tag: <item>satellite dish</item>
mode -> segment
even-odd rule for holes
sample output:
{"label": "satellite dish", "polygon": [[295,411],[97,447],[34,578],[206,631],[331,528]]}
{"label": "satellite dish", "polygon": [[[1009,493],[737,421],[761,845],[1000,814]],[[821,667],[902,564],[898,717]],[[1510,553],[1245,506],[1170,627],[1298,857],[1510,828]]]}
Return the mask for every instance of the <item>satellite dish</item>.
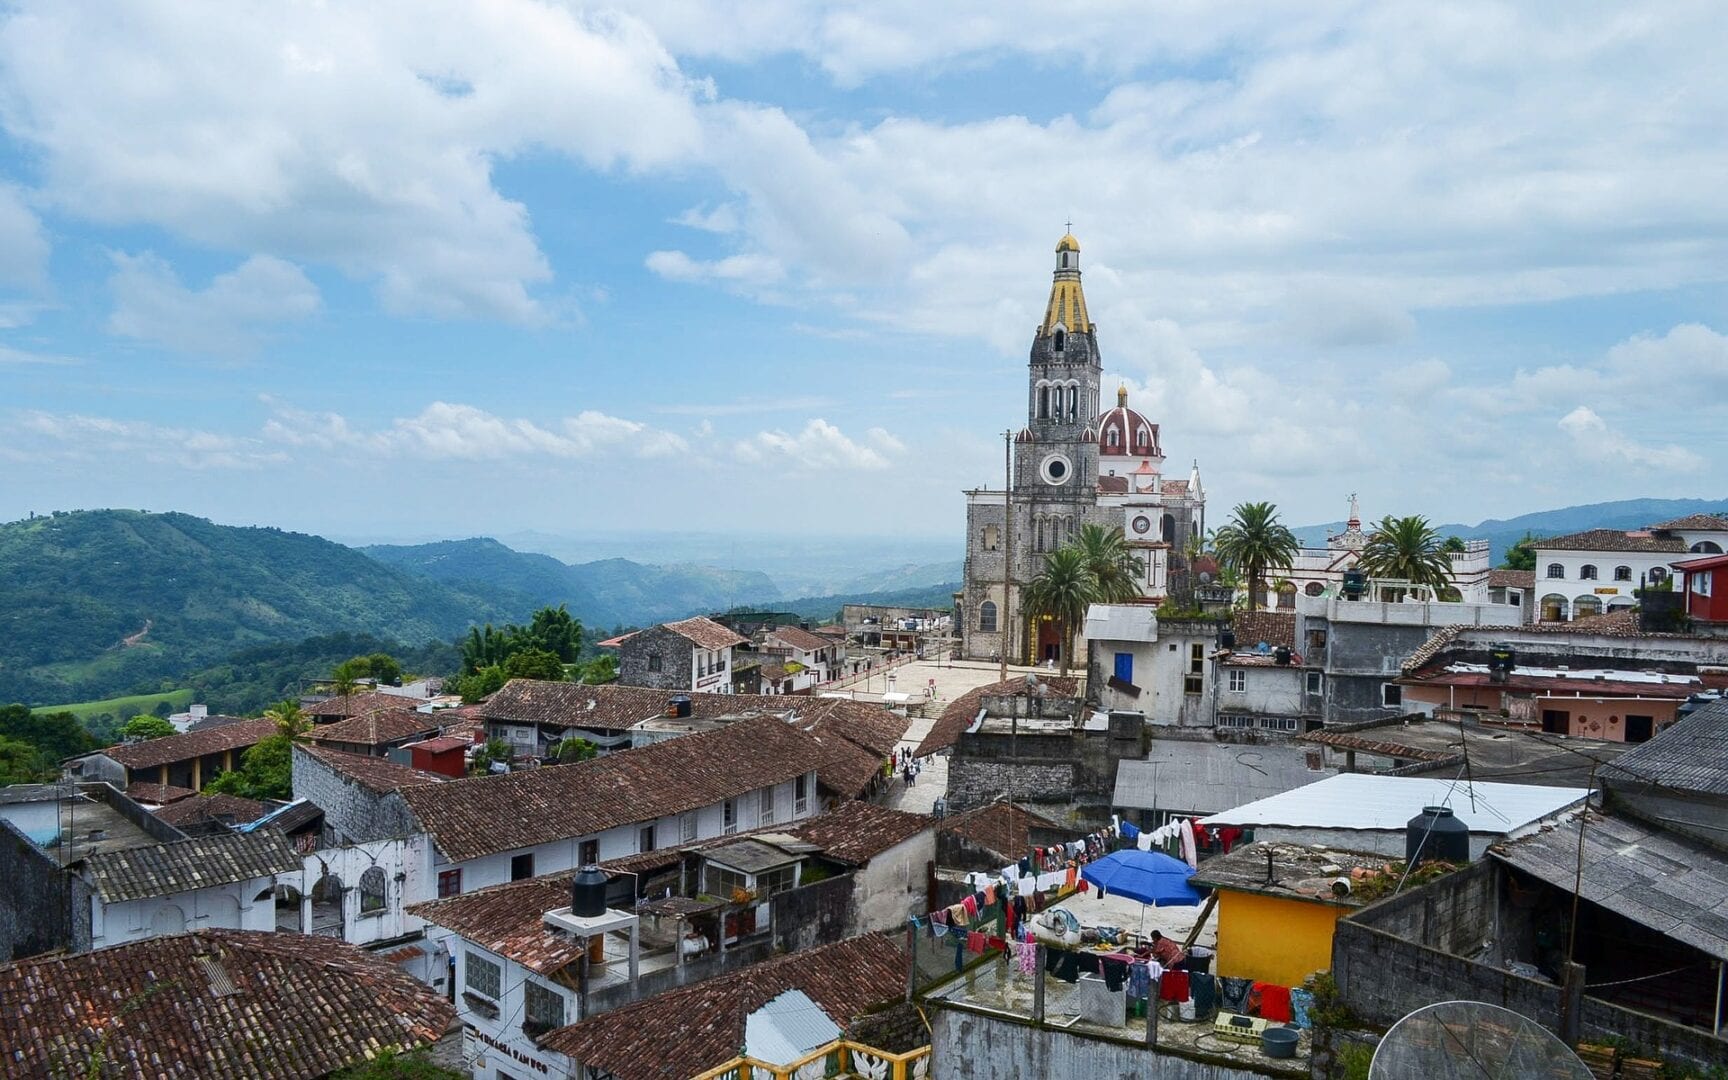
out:
{"label": "satellite dish", "polygon": [[1538,1076],[1548,1080],[1592,1080],[1593,1074],[1569,1047],[1545,1028],[1515,1011],[1486,1003],[1462,1000],[1437,1003],[1414,1011],[1396,1022],[1376,1049],[1369,1070],[1369,1080],[1400,1080],[1419,1076],[1427,1080],[1512,1080]]}

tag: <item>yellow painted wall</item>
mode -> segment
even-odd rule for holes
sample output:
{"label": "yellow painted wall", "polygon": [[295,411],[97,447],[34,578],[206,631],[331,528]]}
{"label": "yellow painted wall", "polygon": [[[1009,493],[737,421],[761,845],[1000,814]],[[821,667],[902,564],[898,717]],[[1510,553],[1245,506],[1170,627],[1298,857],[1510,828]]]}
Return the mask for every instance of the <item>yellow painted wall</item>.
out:
{"label": "yellow painted wall", "polygon": [[1336,921],[1350,910],[1328,904],[1220,890],[1218,894],[1218,954],[1214,970],[1222,976],[1256,980],[1284,986],[1298,986],[1311,973],[1330,969],[1333,932]]}

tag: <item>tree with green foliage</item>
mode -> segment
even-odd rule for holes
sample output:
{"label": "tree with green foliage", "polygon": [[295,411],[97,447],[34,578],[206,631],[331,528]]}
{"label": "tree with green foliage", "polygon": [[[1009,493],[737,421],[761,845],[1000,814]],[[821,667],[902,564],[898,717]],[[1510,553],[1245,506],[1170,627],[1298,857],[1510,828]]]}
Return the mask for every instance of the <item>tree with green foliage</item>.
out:
{"label": "tree with green foliage", "polygon": [[1442,543],[1441,550],[1449,554],[1454,553],[1462,554],[1468,550],[1468,545],[1464,539],[1456,535],[1449,535]]}
{"label": "tree with green foliage", "polygon": [[435,1064],[423,1049],[407,1053],[387,1051],[361,1064],[334,1073],[333,1080],[467,1080],[469,1074],[444,1068]]}
{"label": "tree with green foliage", "polygon": [[599,749],[596,744],[588,740],[576,737],[570,737],[553,744],[549,749],[548,754],[560,764],[565,764],[593,759],[598,756]]}
{"label": "tree with green foliage", "polygon": [[1079,550],[1088,572],[1094,580],[1096,597],[1094,603],[1125,603],[1139,598],[1145,568],[1139,556],[1128,546],[1122,528],[1089,524],[1083,525],[1071,545]]}
{"label": "tree with green foliage", "polygon": [[51,760],[36,747],[24,741],[10,737],[0,736],[0,786],[21,783],[36,783],[54,780],[58,772],[57,763]]}
{"label": "tree with green foliage", "polygon": [[273,721],[278,735],[290,739],[297,739],[311,729],[312,723],[303,713],[297,700],[285,699],[263,712],[263,716]]}
{"label": "tree with green foliage", "polygon": [[555,608],[545,607],[534,612],[527,627],[521,629],[521,634],[526,640],[527,647],[541,649],[552,653],[565,663],[574,663],[580,655],[584,633],[582,623],[570,615],[564,604]]}
{"label": "tree with green foliage", "polygon": [[458,677],[447,683],[446,688],[448,692],[459,694],[465,704],[472,704],[484,699],[502,687],[507,680],[503,667],[499,665],[491,665],[473,674]]}
{"label": "tree with green foliage", "polygon": [[1087,564],[1086,556],[1077,546],[1065,546],[1046,555],[1044,569],[1026,588],[1025,599],[1028,613],[1035,618],[1051,617],[1056,623],[1062,674],[1066,676],[1070,666],[1072,637],[1084,619],[1087,608],[1098,599],[1098,585]]}
{"label": "tree with green foliage", "polygon": [[1536,568],[1536,539],[1532,533],[1526,532],[1523,538],[1512,545],[1505,551],[1501,565],[1502,569],[1533,572]]}
{"label": "tree with green foliage", "polygon": [[528,648],[513,653],[507,658],[503,666],[504,675],[509,679],[520,678],[562,682],[565,678],[564,662],[555,654],[546,650],[535,648]]}
{"label": "tree with green foliage", "polygon": [[1359,568],[1375,578],[1401,580],[1432,589],[1437,595],[1452,587],[1451,562],[1436,531],[1423,516],[1395,518],[1388,515],[1378,523],[1368,537],[1359,561]]}
{"label": "tree with green foliage", "polygon": [[172,715],[175,711],[173,703],[167,700],[157,702],[152,710],[152,714],[158,717],[165,719]]}
{"label": "tree with green foliage", "polygon": [[123,738],[129,741],[141,741],[171,736],[177,733],[175,728],[168,720],[151,715],[140,714],[133,717],[121,727],[120,732]]}
{"label": "tree with green foliage", "polygon": [[240,768],[222,773],[204,785],[205,792],[229,794],[257,800],[284,800],[292,797],[292,745],[312,726],[295,701],[285,700],[263,714],[274,722],[276,733],[260,741],[242,754]]}
{"label": "tree with green foliage", "polygon": [[1270,502],[1241,503],[1233,509],[1231,520],[1214,534],[1215,550],[1221,565],[1246,579],[1248,591],[1248,611],[1258,610],[1264,598],[1265,582],[1269,572],[1289,569],[1299,550],[1299,544],[1291,530],[1278,521],[1277,508]]}
{"label": "tree with green foliage", "polygon": [[509,764],[513,758],[513,752],[509,743],[496,738],[488,740],[474,756],[470,764],[470,775],[489,775],[492,771],[491,766],[495,763]]}
{"label": "tree with green foliage", "polygon": [[619,672],[617,656],[610,654],[604,654],[594,658],[581,667],[581,682],[591,685],[599,685],[616,682]]}
{"label": "tree with green foliage", "polygon": [[34,713],[24,704],[0,706],[0,736],[16,740],[32,746],[50,761],[57,763],[67,758],[90,752],[105,745],[89,734],[71,712]]}

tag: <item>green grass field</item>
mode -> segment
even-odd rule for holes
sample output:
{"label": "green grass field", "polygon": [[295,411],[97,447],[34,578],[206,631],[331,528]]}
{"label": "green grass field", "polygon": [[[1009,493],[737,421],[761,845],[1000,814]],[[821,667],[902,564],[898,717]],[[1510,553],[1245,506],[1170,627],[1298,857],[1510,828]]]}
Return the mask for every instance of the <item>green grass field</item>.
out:
{"label": "green grass field", "polygon": [[38,713],[71,712],[81,721],[102,713],[111,713],[117,718],[127,714],[152,713],[159,702],[167,701],[176,712],[184,711],[192,701],[193,693],[192,689],[182,689],[164,693],[133,695],[71,704],[35,707],[32,711]]}

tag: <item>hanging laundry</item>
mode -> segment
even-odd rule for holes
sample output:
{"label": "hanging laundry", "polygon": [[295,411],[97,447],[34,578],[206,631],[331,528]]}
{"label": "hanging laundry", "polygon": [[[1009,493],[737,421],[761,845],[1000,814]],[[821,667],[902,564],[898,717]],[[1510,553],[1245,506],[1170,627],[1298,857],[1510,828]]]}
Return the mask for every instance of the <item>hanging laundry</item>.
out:
{"label": "hanging laundry", "polygon": [[1128,964],[1120,960],[1107,958],[1102,961],[1102,972],[1108,991],[1115,992],[1122,990],[1127,974]]}
{"label": "hanging laundry", "polygon": [[1197,1019],[1204,1019],[1210,1016],[1216,1007],[1217,995],[1217,985],[1214,976],[1208,973],[1190,972],[1189,976],[1191,996],[1194,1002]]}
{"label": "hanging laundry", "polygon": [[979,906],[974,896],[967,896],[960,902],[969,923],[971,919],[977,915]]}
{"label": "hanging laundry", "polygon": [[[1250,1011],[1270,1021],[1286,1023],[1292,1019],[1290,990],[1286,987],[1268,983],[1255,983],[1250,992]],[[1259,1007],[1257,1013],[1252,1004],[1257,994]]]}
{"label": "hanging laundry", "polygon": [[1247,999],[1253,984],[1252,980],[1238,978],[1222,977],[1219,979],[1221,1006],[1224,1010],[1237,1013],[1248,1013]]}
{"label": "hanging laundry", "polygon": [[1141,830],[1131,822],[1122,822],[1120,828],[1120,834],[1124,839],[1133,841],[1138,839],[1141,834]]}
{"label": "hanging laundry", "polygon": [[1160,1000],[1182,1002],[1190,999],[1189,972],[1174,970],[1165,970],[1160,981]]}
{"label": "hanging laundry", "polygon": [[1291,1012],[1291,1022],[1300,1028],[1306,1029],[1311,1027],[1310,1011],[1313,1007],[1314,997],[1311,991],[1301,988],[1292,988],[1290,992]]}
{"label": "hanging laundry", "polygon": [[984,952],[986,939],[984,934],[977,932],[969,932],[966,937],[966,951],[976,954],[980,954]]}
{"label": "hanging laundry", "polygon": [[1182,856],[1191,868],[1198,868],[1197,854],[1193,829],[1191,822],[1184,819],[1181,825]]}
{"label": "hanging laundry", "polygon": [[1143,963],[1130,964],[1128,975],[1128,993],[1131,999],[1142,1000],[1148,998],[1152,977],[1147,964]]}

